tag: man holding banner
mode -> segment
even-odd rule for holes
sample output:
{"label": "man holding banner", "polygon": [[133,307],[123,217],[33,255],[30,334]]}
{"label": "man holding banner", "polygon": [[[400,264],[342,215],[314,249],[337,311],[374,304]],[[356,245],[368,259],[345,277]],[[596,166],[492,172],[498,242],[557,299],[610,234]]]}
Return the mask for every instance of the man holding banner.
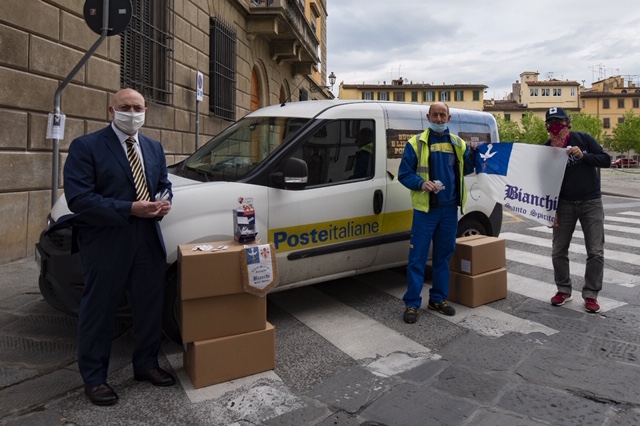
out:
{"label": "man holding banner", "polygon": [[557,293],[551,299],[551,305],[558,306],[572,300],[572,288],[568,252],[574,230],[579,220],[584,236],[584,242],[587,253],[587,259],[582,294],[585,310],[590,313],[596,313],[601,310],[596,298],[602,288],[604,265],[604,212],[601,197],[600,177],[598,168],[608,168],[611,164],[611,158],[590,134],[570,131],[571,121],[563,108],[553,107],[546,112],[546,126],[551,138],[544,145],[566,149],[567,160],[559,196],[555,219],[553,225],[552,260]]}
{"label": "man holding banner", "polygon": [[568,250],[576,224],[579,220],[584,236],[587,259],[582,295],[586,312],[597,313],[600,309],[596,299],[602,287],[604,264],[604,212],[601,199],[600,179],[598,168],[610,167],[611,158],[590,134],[570,131],[571,125],[570,119],[563,108],[553,107],[546,112],[546,125],[550,138],[544,146],[521,143],[482,143],[477,146],[475,163],[478,183],[483,192],[493,200],[504,205],[505,209],[553,228],[552,259],[557,292],[551,299],[551,305],[559,306],[572,300],[572,285],[569,265]]}

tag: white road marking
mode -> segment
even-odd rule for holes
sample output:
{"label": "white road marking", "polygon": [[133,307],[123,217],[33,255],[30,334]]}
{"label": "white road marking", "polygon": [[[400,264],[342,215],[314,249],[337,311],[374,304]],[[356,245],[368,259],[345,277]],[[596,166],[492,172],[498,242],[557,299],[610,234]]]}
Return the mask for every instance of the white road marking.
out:
{"label": "white road marking", "polygon": [[273,370],[245,377],[198,389],[195,389],[192,383],[183,367],[183,352],[181,347],[175,346],[179,350],[174,351],[165,347],[164,352],[187,396],[191,403],[197,403],[210,400],[218,399],[227,393],[242,387],[251,385],[261,380],[267,379],[277,381],[281,381],[280,377],[276,375]]}
{"label": "white road marking", "polygon": [[[523,251],[510,248],[507,248],[506,253],[507,259],[513,261],[550,270],[554,269],[553,268],[550,255],[545,256]],[[605,268],[604,270],[603,283],[618,285],[624,287],[634,287],[640,284],[640,277],[635,275],[625,273]],[[585,264],[571,261],[570,266],[572,275],[584,276],[585,272]]]}
{"label": "white road marking", "polygon": [[[618,232],[623,232],[629,234],[640,235],[640,229],[629,227],[615,225],[611,225],[606,223],[604,225],[604,229],[607,230]],[[604,237],[608,239],[608,236]]]}
{"label": "white road marking", "polygon": [[[225,406],[227,409],[240,415],[243,420],[241,424],[258,424],[267,419],[273,418],[295,410],[304,408],[307,404],[289,390],[282,390],[269,385],[262,384],[257,386],[253,386],[249,389],[241,393],[233,399],[227,400]],[[240,426],[241,422],[235,422],[229,426]]]}
{"label": "white road marking", "polygon": [[356,360],[386,356],[399,350],[414,355],[431,355],[431,350],[350,307],[311,287],[305,287],[290,291],[284,291],[271,294],[270,301],[276,304],[295,317],[308,327],[320,335],[343,352]]}
{"label": "white road marking", "polygon": [[[621,237],[610,235],[605,235],[606,243],[611,243],[620,245],[624,245],[632,247],[640,248],[640,240],[636,239]],[[529,228],[529,230],[535,231],[551,235],[553,231],[552,229],[545,226],[541,226],[539,227]],[[585,239],[582,231],[576,230],[573,234],[573,238]],[[606,257],[609,250],[605,250],[605,257]]]}
{"label": "white road marking", "polygon": [[[555,285],[548,284],[512,273],[507,273],[508,290],[539,301],[550,303],[551,296],[555,293],[556,289]],[[601,313],[610,310],[626,305],[626,303],[617,301],[599,295],[598,302],[601,308]],[[576,311],[585,312],[584,309],[582,298],[579,292],[573,291],[573,301],[569,302],[562,306]]]}
{"label": "white road marking", "polygon": [[[551,249],[552,245],[551,239],[547,238],[542,238],[515,233],[507,233],[509,232],[500,234],[500,237],[513,241],[525,243]],[[640,264],[640,255],[622,252],[609,249],[605,249],[605,258],[609,260],[613,260],[635,264]],[[569,248],[569,252],[587,255],[586,254],[586,249],[584,245],[572,244]]]}
{"label": "white road marking", "polygon": [[621,222],[631,224],[640,224],[640,219],[622,218],[614,216],[605,216],[605,220],[608,220],[616,222]]}
{"label": "white road marking", "polygon": [[[556,330],[533,321],[516,317],[485,305],[473,308],[449,302],[452,306],[456,308],[456,316],[450,317],[434,313],[444,319],[451,322],[484,335],[492,337],[498,337],[511,332],[516,332],[524,334],[539,332],[549,335],[556,334]],[[401,300],[406,290],[406,278],[402,276],[402,280],[394,279],[390,275],[399,275],[386,271],[382,271],[359,278],[362,282]],[[427,310],[429,285],[425,285],[422,294],[423,300],[422,309]]]}
{"label": "white road marking", "polygon": [[[386,357],[380,358],[367,365],[367,369],[378,376],[387,377],[400,374],[401,373],[415,368],[423,364],[429,360],[424,357],[412,357],[403,353],[393,353]],[[439,359],[441,356],[435,356],[430,359]]]}

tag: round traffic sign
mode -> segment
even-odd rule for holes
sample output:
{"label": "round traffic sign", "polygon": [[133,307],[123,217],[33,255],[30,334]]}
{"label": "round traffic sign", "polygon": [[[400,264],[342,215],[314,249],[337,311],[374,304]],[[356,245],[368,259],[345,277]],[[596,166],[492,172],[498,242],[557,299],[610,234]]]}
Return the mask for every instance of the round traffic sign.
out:
{"label": "round traffic sign", "polygon": [[[117,35],[126,29],[132,17],[132,7],[131,0],[110,0],[109,5],[108,36]],[[104,0],[86,0],[83,11],[85,21],[91,30],[100,35],[102,34],[103,26],[103,18]]]}

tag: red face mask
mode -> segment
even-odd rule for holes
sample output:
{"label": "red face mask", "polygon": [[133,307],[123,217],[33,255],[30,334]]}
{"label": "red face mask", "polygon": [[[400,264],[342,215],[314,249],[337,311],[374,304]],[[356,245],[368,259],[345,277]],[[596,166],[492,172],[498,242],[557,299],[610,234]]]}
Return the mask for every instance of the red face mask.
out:
{"label": "red face mask", "polygon": [[551,125],[547,127],[548,132],[552,135],[554,136],[558,136],[562,131],[564,129],[567,127],[565,124],[560,123],[556,123]]}

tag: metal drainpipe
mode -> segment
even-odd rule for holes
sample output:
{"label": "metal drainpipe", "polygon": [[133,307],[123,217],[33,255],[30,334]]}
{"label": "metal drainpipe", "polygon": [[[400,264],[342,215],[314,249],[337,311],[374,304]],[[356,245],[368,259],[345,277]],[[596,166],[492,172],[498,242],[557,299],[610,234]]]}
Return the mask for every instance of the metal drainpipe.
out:
{"label": "metal drainpipe", "polygon": [[[54,114],[60,114],[61,93],[71,80],[88,60],[106,38],[109,30],[109,0],[103,0],[103,24],[101,36],[86,53],[80,61],[66,77],[58,88],[54,96]],[[57,200],[57,195],[59,180],[59,139],[53,139],[52,179],[51,206],[53,206]]]}

